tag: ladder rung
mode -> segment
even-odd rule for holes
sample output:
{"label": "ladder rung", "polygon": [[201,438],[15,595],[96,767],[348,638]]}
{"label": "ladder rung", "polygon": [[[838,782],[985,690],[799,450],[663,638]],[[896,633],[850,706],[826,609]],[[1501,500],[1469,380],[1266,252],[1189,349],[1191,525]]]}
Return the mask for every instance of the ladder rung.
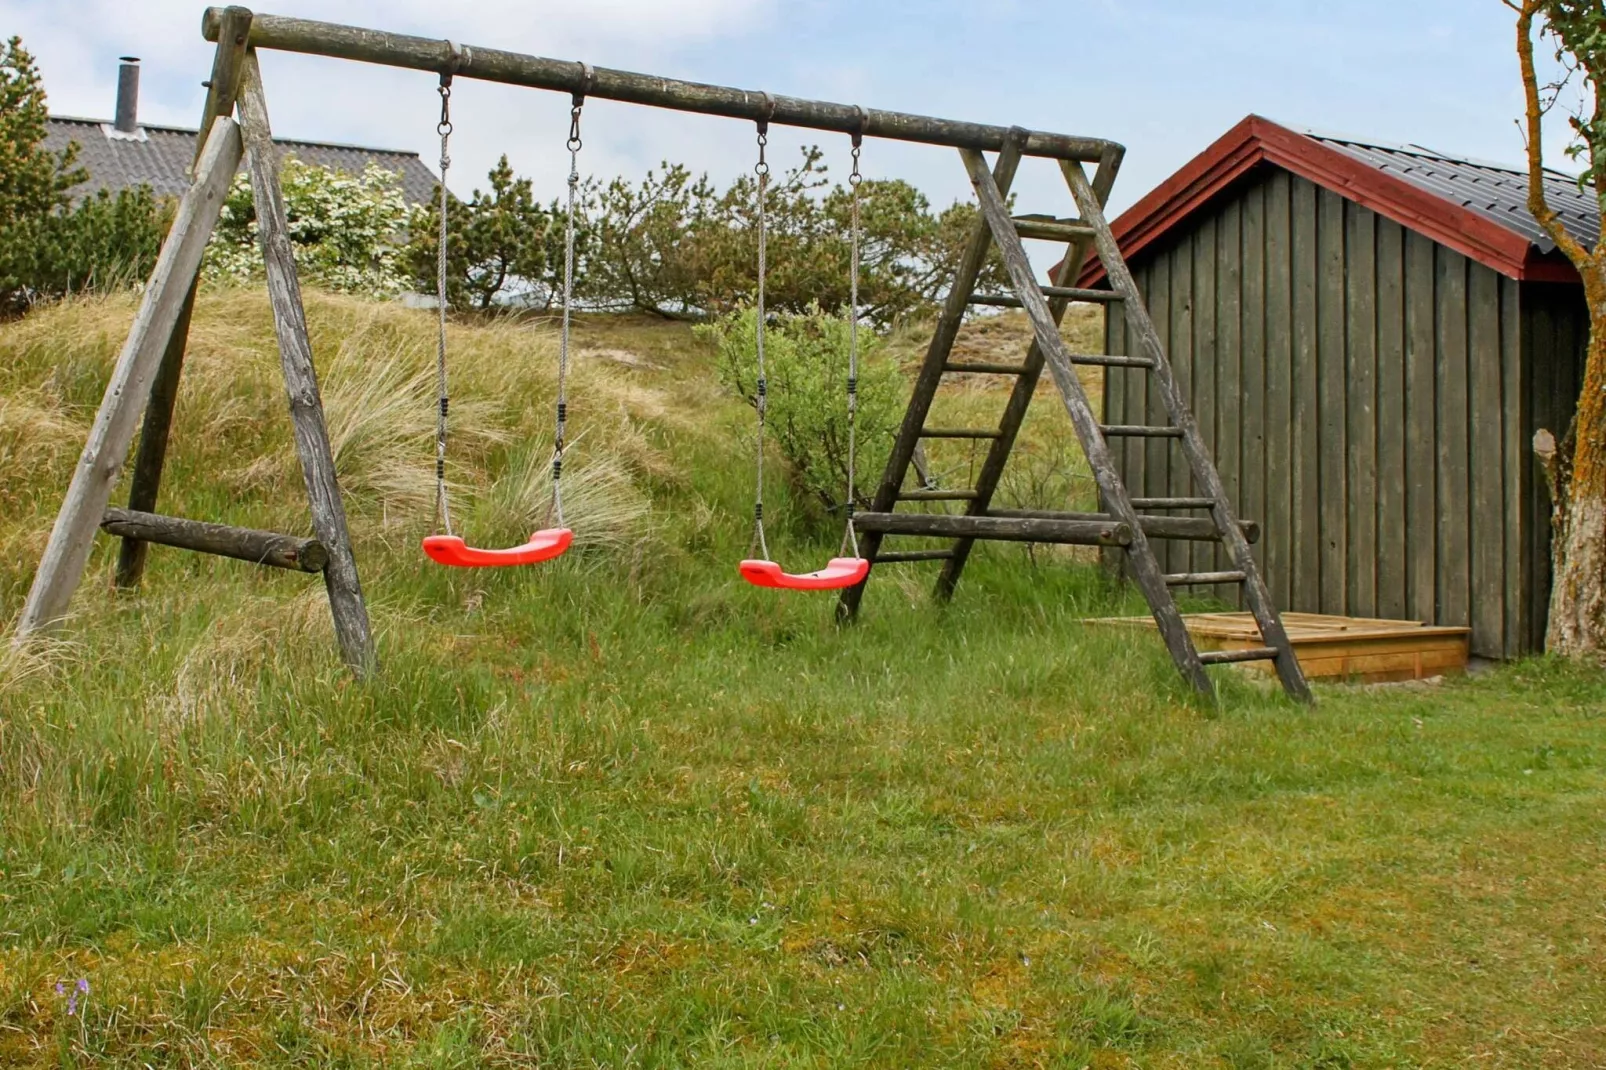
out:
{"label": "ladder rung", "polygon": [[[1199,541],[1217,541],[1222,537],[1212,518],[1141,515],[1137,519],[1144,533],[1152,539],[1169,539]],[[988,511],[988,516],[1051,519],[1110,520],[1109,514],[1096,513],[995,508]],[[1240,520],[1239,525],[1246,541],[1253,543],[1259,540],[1260,530],[1257,522]]]}
{"label": "ladder rung", "polygon": [[1125,524],[1109,520],[1069,520],[958,515],[939,513],[871,513],[856,514],[855,523],[860,531],[899,535],[1084,545],[1125,546],[1131,542],[1131,529]]}
{"label": "ladder rung", "polygon": [[1070,363],[1074,365],[1141,368],[1151,370],[1155,364],[1150,358],[1110,355],[1088,354],[1074,354],[1069,357]]}
{"label": "ladder rung", "polygon": [[925,428],[920,432],[921,438],[980,439],[996,439],[1001,437],[1002,432],[996,429],[935,428]]}
{"label": "ladder rung", "polygon": [[1049,216],[1017,216],[1011,218],[1020,236],[1025,239],[1036,239],[1067,242],[1094,236],[1094,228],[1079,220],[1069,219],[1059,219]]}
{"label": "ladder rung", "polygon": [[1027,373],[1028,369],[1025,365],[983,362],[946,362],[943,369],[945,373],[961,373],[1023,375]]}
{"label": "ladder rung", "polygon": [[1200,662],[1207,665],[1222,664],[1275,659],[1279,652],[1273,647],[1257,647],[1253,648],[1199,652]]}
{"label": "ladder rung", "polygon": [[1101,425],[1101,430],[1106,437],[1139,437],[1162,438],[1181,438],[1183,433],[1181,428],[1173,427],[1130,425]]}
{"label": "ladder rung", "polygon": [[965,501],[974,500],[977,496],[975,491],[971,489],[957,489],[953,490],[920,490],[899,492],[898,501]]}
{"label": "ladder rung", "polygon": [[1183,573],[1167,575],[1164,580],[1168,586],[1187,586],[1242,583],[1246,580],[1247,574],[1242,571],[1222,571],[1218,572]]}
{"label": "ladder rung", "polygon": [[1213,507],[1215,503],[1212,499],[1206,498],[1174,497],[1156,497],[1152,498],[1131,498],[1131,504],[1136,509],[1208,509]]}
{"label": "ladder rung", "polygon": [[915,562],[952,559],[954,553],[950,548],[940,550],[928,550],[893,552],[878,555],[872,559],[876,564],[891,563]]}
{"label": "ladder rung", "polygon": [[[1081,288],[1044,286],[1039,288],[1046,298],[1096,303],[1111,303],[1125,301],[1125,296],[1113,291]],[[1021,299],[1013,295],[1005,294],[973,294],[968,300],[969,304],[1013,308],[1023,307]]]}

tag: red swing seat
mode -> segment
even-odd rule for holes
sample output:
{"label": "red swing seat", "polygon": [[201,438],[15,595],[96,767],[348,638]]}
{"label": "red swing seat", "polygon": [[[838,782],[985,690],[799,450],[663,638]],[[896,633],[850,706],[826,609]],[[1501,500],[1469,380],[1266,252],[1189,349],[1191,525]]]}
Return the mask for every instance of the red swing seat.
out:
{"label": "red swing seat", "polygon": [[746,559],[739,564],[739,572],[753,586],[792,590],[830,590],[854,586],[866,578],[871,564],[867,559],[855,557],[838,557],[830,560],[824,569],[804,574],[785,573],[777,563],[759,559]]}
{"label": "red swing seat", "polygon": [[536,530],[525,544],[507,549],[482,549],[467,546],[459,535],[432,535],[425,538],[422,545],[427,556],[441,565],[461,567],[493,567],[535,564],[555,558],[563,554],[571,545],[574,533],[568,528]]}

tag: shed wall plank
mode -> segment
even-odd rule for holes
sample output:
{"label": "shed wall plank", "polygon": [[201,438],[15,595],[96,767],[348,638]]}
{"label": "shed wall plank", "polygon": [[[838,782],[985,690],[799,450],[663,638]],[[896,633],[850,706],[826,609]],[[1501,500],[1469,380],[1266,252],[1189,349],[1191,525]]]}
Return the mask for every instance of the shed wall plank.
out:
{"label": "shed wall plank", "polygon": [[[1230,501],[1242,517],[1241,443],[1242,409],[1240,398],[1242,387],[1242,328],[1241,321],[1243,257],[1242,226],[1243,198],[1238,198],[1223,206],[1217,238],[1216,279],[1217,298],[1216,325],[1217,355],[1215,381],[1217,411],[1213,449],[1215,460]],[[1236,606],[1242,602],[1242,591],[1235,586],[1221,589],[1217,596]],[[1219,546],[1212,544],[1212,569],[1224,569],[1227,557]]]}
{"label": "shed wall plank", "polygon": [[1376,477],[1377,530],[1376,557],[1377,613],[1384,618],[1400,619],[1408,615],[1407,557],[1414,549],[1407,539],[1406,401],[1405,266],[1405,231],[1401,225],[1389,220],[1376,221],[1377,276],[1376,303],[1377,330],[1376,435],[1377,462]]}
{"label": "shed wall plank", "polygon": [[[1194,239],[1194,298],[1191,382],[1186,399],[1191,406],[1200,434],[1210,455],[1219,466],[1219,444],[1216,433],[1216,384],[1219,358],[1218,335],[1217,261],[1221,230],[1217,216],[1211,215],[1201,221]],[[1216,566],[1216,543],[1179,543],[1180,555],[1188,571],[1214,570]],[[1179,447],[1176,453],[1178,468],[1186,475],[1178,484],[1182,495],[1193,496],[1202,484],[1195,480],[1185,454]]]}
{"label": "shed wall plank", "polygon": [[[1282,538],[1281,531],[1270,537],[1265,493],[1266,465],[1265,415],[1267,401],[1265,387],[1266,318],[1266,183],[1250,186],[1245,195],[1242,223],[1243,262],[1240,319],[1242,335],[1240,409],[1242,424],[1239,436],[1241,488],[1237,502],[1240,516],[1261,521],[1264,535],[1252,548],[1257,563],[1265,573],[1268,542]],[[1284,597],[1268,574],[1266,578],[1274,597]]]}
{"label": "shed wall plank", "polygon": [[1505,496],[1506,468],[1503,457],[1505,434],[1503,425],[1500,302],[1500,277],[1490,269],[1475,262],[1469,266],[1468,284],[1469,438],[1468,501],[1470,512],[1469,608],[1472,633],[1469,648],[1474,655],[1497,658],[1505,654]]}
{"label": "shed wall plank", "polygon": [[1320,272],[1320,241],[1317,206],[1317,187],[1305,179],[1295,179],[1292,184],[1292,243],[1293,425],[1292,429],[1293,517],[1292,577],[1294,601],[1301,607],[1321,606],[1322,534],[1321,530],[1319,353],[1320,349],[1318,291]]}
{"label": "shed wall plank", "polygon": [[1299,602],[1294,582],[1294,549],[1299,533],[1294,521],[1293,474],[1293,382],[1292,203],[1292,178],[1285,172],[1274,173],[1266,189],[1266,282],[1265,365],[1266,412],[1264,421],[1266,450],[1265,515],[1268,529],[1281,534],[1267,542],[1265,551],[1269,583],[1279,606],[1287,610]]}
{"label": "shed wall plank", "polygon": [[1437,452],[1439,553],[1438,558],[1438,624],[1454,626],[1470,626],[1470,476],[1468,294],[1467,280],[1469,264],[1465,257],[1441,246],[1436,249],[1437,360]]}
{"label": "shed wall plank", "polygon": [[1347,407],[1349,398],[1346,380],[1346,271],[1347,261],[1345,200],[1327,189],[1317,190],[1317,348],[1316,352],[1317,538],[1319,553],[1319,611],[1341,615],[1346,611],[1348,552]]}
{"label": "shed wall plank", "polygon": [[[1192,393],[1192,364],[1195,311],[1193,240],[1187,240],[1171,254],[1172,297],[1170,306],[1171,326],[1168,353],[1171,357],[1180,396],[1187,405]],[[1186,494],[1190,479],[1187,463],[1174,439],[1158,438],[1150,440],[1165,455],[1168,474],[1165,493],[1169,495]],[[1186,571],[1189,567],[1191,543],[1174,540],[1163,540],[1162,564],[1166,572]],[[1152,413],[1154,424],[1169,423],[1163,405],[1157,404]]]}
{"label": "shed wall plank", "polygon": [[1502,586],[1506,594],[1502,650],[1507,657],[1517,657],[1526,651],[1529,626],[1526,593],[1532,583],[1532,572],[1525,555],[1527,519],[1523,507],[1529,495],[1529,439],[1525,441],[1522,382],[1523,359],[1519,284],[1514,279],[1499,278],[1499,303],[1503,445],[1502,466],[1504,472],[1503,521],[1505,530]]}
{"label": "shed wall plank", "polygon": [[1406,481],[1409,602],[1407,616],[1433,623],[1437,621],[1437,561],[1438,557],[1437,486],[1435,344],[1436,282],[1433,241],[1408,230],[1405,243],[1406,417]]}
{"label": "shed wall plank", "polygon": [[1347,540],[1347,591],[1341,612],[1364,617],[1377,616],[1378,527],[1378,478],[1377,339],[1378,329],[1376,215],[1362,206],[1346,205],[1347,291],[1347,427],[1346,432]]}
{"label": "shed wall plank", "polygon": [[[1172,256],[1160,255],[1152,262],[1149,312],[1168,357],[1174,352],[1172,307],[1173,301]],[[1169,493],[1170,470],[1169,465],[1170,443],[1165,440],[1143,439],[1138,447],[1143,454],[1143,496],[1163,496]],[[1144,401],[1141,409],[1142,423],[1149,423],[1164,412],[1155,376],[1147,373],[1144,377]],[[1155,544],[1155,552],[1163,570],[1168,560],[1164,542],[1160,541]]]}

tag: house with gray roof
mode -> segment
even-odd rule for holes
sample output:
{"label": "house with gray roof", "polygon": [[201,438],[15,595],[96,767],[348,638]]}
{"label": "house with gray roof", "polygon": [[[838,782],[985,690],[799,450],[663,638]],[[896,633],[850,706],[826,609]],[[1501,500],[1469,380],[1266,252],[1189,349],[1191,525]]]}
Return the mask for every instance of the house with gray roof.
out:
{"label": "house with gray roof", "polygon": [[[1578,274],[1528,211],[1528,170],[1429,149],[1316,132],[1249,116],[1120,216],[1112,225],[1239,515],[1261,522],[1256,557],[1283,610],[1422,621],[1470,628],[1472,654],[1499,659],[1543,648],[1550,584],[1550,501],[1533,445],[1538,430],[1562,436],[1574,412],[1586,356],[1589,319]],[[1167,439],[1126,439],[1111,444],[1127,486],[1136,497],[1171,498],[1194,496],[1188,466]],[[1166,422],[1149,375],[1110,368],[1103,389],[1106,422],[1144,425]],[[1574,176],[1552,171],[1543,178],[1549,202],[1574,237],[1591,244],[1600,233],[1599,207]],[[1169,543],[1158,549],[1167,573],[1200,573],[1229,568],[1214,545]],[[1106,319],[1106,351],[1124,355],[1133,344],[1119,311]],[[1106,286],[1100,265],[1088,265],[1081,286]]]}
{"label": "house with gray roof", "polygon": [[[142,124],[137,117],[138,59],[123,57],[115,116],[111,121],[63,116],[49,117],[44,147],[57,152],[73,141],[79,145],[78,164],[87,170],[90,180],[73,191],[78,196],[148,185],[158,196],[180,196],[189,185],[188,170],[196,154],[198,135],[196,129]],[[283,153],[307,163],[360,175],[371,164],[398,174],[406,201],[417,205],[431,200],[439,180],[414,151],[276,138]]]}

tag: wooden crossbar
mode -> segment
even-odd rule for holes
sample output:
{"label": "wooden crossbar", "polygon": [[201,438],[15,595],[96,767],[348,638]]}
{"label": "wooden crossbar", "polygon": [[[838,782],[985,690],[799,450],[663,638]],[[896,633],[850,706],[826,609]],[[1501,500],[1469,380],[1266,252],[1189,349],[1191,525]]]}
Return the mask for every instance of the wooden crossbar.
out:
{"label": "wooden crossbar", "polygon": [[[1026,155],[1095,162],[1120,147],[1109,140],[937,118],[687,81],[477,46],[455,46],[448,41],[268,14],[252,14],[249,35],[250,47],[302,53],[433,72],[452,71],[455,77],[478,79],[671,109],[789,126],[952,147],[996,151],[1014,137]],[[215,42],[228,9],[213,7],[203,17],[203,35]]]}
{"label": "wooden crossbar", "polygon": [[109,534],[146,543],[153,543],[245,561],[261,565],[309,573],[320,573],[328,563],[328,552],[316,539],[111,507],[101,520],[100,527]]}

